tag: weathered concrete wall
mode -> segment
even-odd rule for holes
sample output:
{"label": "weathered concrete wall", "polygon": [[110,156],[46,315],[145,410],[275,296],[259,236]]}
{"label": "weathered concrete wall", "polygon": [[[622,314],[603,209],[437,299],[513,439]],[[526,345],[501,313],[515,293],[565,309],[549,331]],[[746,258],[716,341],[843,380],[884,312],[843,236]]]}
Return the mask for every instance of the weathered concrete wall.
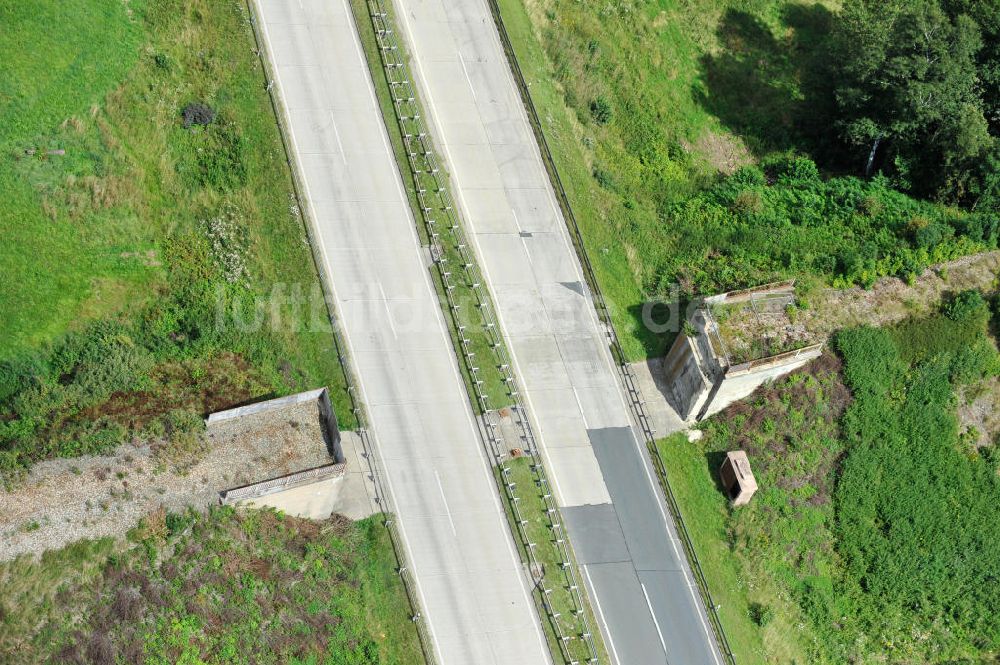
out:
{"label": "weathered concrete wall", "polygon": [[324,519],[330,517],[336,508],[340,491],[344,484],[344,477],[335,477],[296,487],[257,498],[238,501],[239,505],[255,507],[272,507],[292,516],[313,519]]}
{"label": "weathered concrete wall", "polygon": [[329,397],[328,389],[324,387],[318,389],[246,405],[210,414],[206,420],[206,426],[221,421],[266,411],[284,408],[290,405],[313,401],[318,401],[320,414],[324,427],[326,438],[326,445],[331,456],[336,463],[342,463],[345,459],[342,447],[340,430],[336,415],[332,408]]}
{"label": "weathered concrete wall", "polygon": [[694,340],[686,335],[681,334],[676,339],[663,364],[664,378],[670,389],[670,404],[685,421],[691,413],[696,413],[700,407],[711,386],[701,369]]}
{"label": "weathered concrete wall", "polygon": [[766,382],[772,381],[801,367],[822,354],[822,345],[815,345],[793,353],[787,357],[779,356],[771,362],[762,362],[758,365],[747,368],[739,366],[730,369],[721,381],[710,402],[702,406],[697,419],[701,420],[718,412],[734,402],[745,398]]}
{"label": "weathered concrete wall", "polygon": [[[704,310],[697,310],[689,320],[697,333],[690,336],[683,333],[678,336],[663,362],[664,379],[669,388],[668,402],[686,422],[697,421],[716,413],[735,401],[745,398],[763,384],[799,368],[820,355],[823,345],[817,344],[794,351],[735,366],[728,366],[728,361],[713,348],[709,323]],[[788,287],[783,284],[769,286],[766,292],[781,292]],[[751,291],[738,293],[737,298],[749,298]]]}
{"label": "weathered concrete wall", "polygon": [[272,507],[290,515],[313,519],[325,519],[335,512],[353,520],[363,519],[379,511],[374,486],[366,469],[370,469],[364,447],[364,442],[357,433],[348,431],[344,436],[345,463],[326,466],[220,493],[220,502],[228,504],[261,507]]}
{"label": "weathered concrete wall", "polygon": [[220,493],[220,502],[225,503],[235,503],[248,499],[257,499],[272,494],[330,479],[340,478],[344,475],[346,464],[342,463],[335,463],[301,471],[235,488],[225,490]]}
{"label": "weathered concrete wall", "polygon": [[727,303],[729,304],[748,301],[752,298],[763,296],[782,295],[786,295],[794,297],[795,280],[786,280],[788,281],[777,282],[766,284],[751,288],[741,290],[737,290],[706,297],[702,300],[706,304],[718,304]]}

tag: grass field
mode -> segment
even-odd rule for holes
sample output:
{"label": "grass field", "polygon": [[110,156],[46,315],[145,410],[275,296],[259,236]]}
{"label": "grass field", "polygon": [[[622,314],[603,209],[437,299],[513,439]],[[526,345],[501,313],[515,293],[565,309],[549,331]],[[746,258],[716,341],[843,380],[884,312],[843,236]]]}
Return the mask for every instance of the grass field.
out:
{"label": "grass field", "polygon": [[424,662],[387,533],[379,517],[353,523],[340,518],[317,522],[286,517],[270,511],[237,511],[218,507],[207,514],[153,514],[134,533],[128,543],[87,540],[47,554],[39,561],[22,559],[0,565],[0,578],[6,591],[0,602],[0,662],[175,663],[308,663],[336,665],[413,665]]}
{"label": "grass field", "polygon": [[[26,459],[38,441],[36,421],[84,420],[115,392],[144,392],[143,403],[198,410],[218,406],[225,383],[242,384],[249,392],[234,395],[234,401],[329,384],[343,426],[354,426],[321,292],[250,27],[244,2],[118,2],[114,0],[22,3],[0,0],[0,51],[7,65],[0,74],[0,177],[0,229],[6,241],[0,247],[0,412],[21,422],[0,432],[0,442]],[[143,357],[122,370],[128,377],[76,386],[81,367],[65,363],[66,348],[116,324],[124,326],[102,350]],[[216,114],[210,124],[185,126],[181,111],[192,102],[206,103]],[[200,394],[175,396],[170,385],[203,385]],[[188,371],[193,381],[165,383],[159,377]],[[133,425],[127,412],[117,425]],[[39,386],[44,398],[27,393]],[[236,354],[236,362],[223,361],[226,354]]]}
{"label": "grass field", "polygon": [[799,3],[780,0],[611,3],[546,0],[497,0],[546,137],[627,356],[634,360],[662,354],[674,335],[653,333],[642,322],[643,303],[686,301],[692,297],[792,277],[839,285],[870,285],[884,274],[910,278],[932,263],[996,247],[1000,232],[992,217],[914,200],[894,190],[890,182],[821,173],[808,158],[820,163],[830,132],[813,126],[816,108],[830,103],[822,72],[823,46],[838,2]]}

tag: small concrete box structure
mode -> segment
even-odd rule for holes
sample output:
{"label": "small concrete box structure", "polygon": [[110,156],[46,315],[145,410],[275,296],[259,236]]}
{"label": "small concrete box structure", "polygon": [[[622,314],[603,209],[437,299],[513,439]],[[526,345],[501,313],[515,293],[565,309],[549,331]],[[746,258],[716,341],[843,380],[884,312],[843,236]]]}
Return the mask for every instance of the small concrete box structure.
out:
{"label": "small concrete box structure", "polygon": [[747,504],[758,488],[756,481],[751,469],[747,454],[742,450],[727,452],[726,458],[720,468],[720,479],[733,507]]}

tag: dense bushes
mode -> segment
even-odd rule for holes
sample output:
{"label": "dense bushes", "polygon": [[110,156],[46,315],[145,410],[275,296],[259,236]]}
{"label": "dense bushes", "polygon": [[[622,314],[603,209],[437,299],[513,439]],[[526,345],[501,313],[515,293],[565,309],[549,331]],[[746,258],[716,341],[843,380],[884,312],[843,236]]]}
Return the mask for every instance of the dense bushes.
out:
{"label": "dense bushes", "polygon": [[934,661],[971,656],[1000,647],[1000,596],[995,592],[1000,573],[1000,515],[995,508],[1000,498],[1000,477],[977,455],[970,459],[959,446],[953,381],[974,380],[997,372],[997,350],[985,342],[987,306],[977,294],[961,294],[938,316],[905,324],[894,331],[863,328],[840,333],[836,343],[845,360],[845,376],[856,398],[841,424],[848,453],[836,488],[837,546],[844,570],[836,576],[834,612],[818,625],[846,659],[881,652],[892,662],[915,660]]}
{"label": "dense bushes", "polygon": [[913,199],[891,189],[884,179],[865,181],[847,176],[822,180],[814,163],[804,158],[782,158],[758,167],[744,167],[715,186],[664,213],[664,222],[671,241],[656,249],[660,264],[655,283],[646,287],[663,292],[673,283],[680,283],[688,291],[706,293],[745,286],[781,277],[817,275],[837,286],[869,285],[882,276],[912,277],[930,265],[977,251],[996,248],[1000,232],[1000,215],[962,212]]}
{"label": "dense bushes", "polygon": [[1000,173],[998,167],[1000,124],[1000,24],[996,2],[959,0],[848,0],[835,18],[824,75],[836,101],[830,124],[837,129],[858,174],[878,168],[890,175],[901,188],[919,195],[958,202],[970,207],[1000,212]]}

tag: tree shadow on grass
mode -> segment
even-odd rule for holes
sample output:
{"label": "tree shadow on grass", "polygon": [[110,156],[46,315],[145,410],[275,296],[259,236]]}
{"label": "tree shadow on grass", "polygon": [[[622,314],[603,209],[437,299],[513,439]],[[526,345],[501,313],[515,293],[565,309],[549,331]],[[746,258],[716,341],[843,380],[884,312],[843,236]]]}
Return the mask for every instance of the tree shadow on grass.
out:
{"label": "tree shadow on grass", "polygon": [[799,148],[818,154],[832,138],[829,129],[833,100],[830,79],[829,36],[836,17],[822,5],[787,4],[782,11],[782,31],[778,36],[760,19],[748,12],[731,9],[726,12],[717,29],[721,52],[701,57],[702,74],[693,91],[695,99],[729,129],[743,138],[758,158],[770,152]]}

